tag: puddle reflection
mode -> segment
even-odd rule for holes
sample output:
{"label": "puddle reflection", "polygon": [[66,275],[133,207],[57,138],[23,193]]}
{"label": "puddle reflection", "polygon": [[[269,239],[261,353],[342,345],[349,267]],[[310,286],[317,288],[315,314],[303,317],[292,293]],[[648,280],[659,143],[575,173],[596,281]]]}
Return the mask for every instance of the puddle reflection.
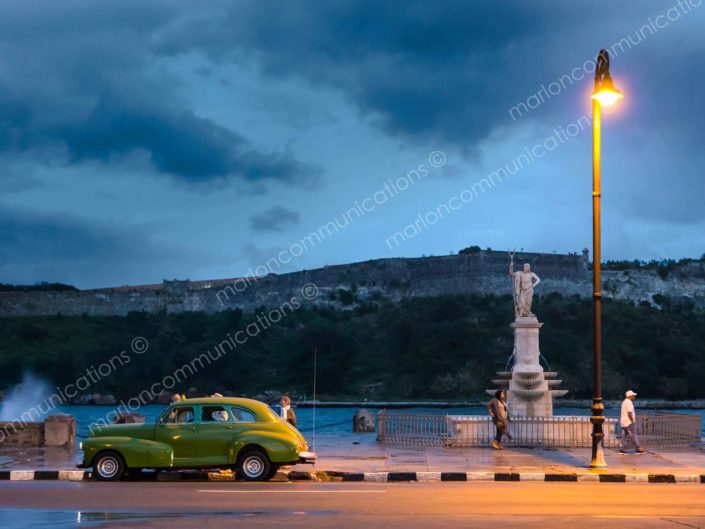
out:
{"label": "puddle reflection", "polygon": [[111,512],[68,511],[35,509],[0,509],[0,527],[8,527],[20,529],[83,527],[109,527],[114,523],[118,524],[163,519],[182,519],[198,517],[219,518],[244,518],[265,515],[304,515],[308,513],[302,511],[290,512],[250,511],[204,512],[153,512],[149,513]]}

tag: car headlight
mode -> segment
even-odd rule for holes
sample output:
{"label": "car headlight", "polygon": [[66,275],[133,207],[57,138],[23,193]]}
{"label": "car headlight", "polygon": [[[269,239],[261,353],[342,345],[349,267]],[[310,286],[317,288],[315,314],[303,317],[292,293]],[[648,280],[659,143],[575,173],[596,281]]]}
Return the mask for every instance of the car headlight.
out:
{"label": "car headlight", "polygon": [[79,449],[82,450],[83,450],[83,445],[82,440],[79,444]]}

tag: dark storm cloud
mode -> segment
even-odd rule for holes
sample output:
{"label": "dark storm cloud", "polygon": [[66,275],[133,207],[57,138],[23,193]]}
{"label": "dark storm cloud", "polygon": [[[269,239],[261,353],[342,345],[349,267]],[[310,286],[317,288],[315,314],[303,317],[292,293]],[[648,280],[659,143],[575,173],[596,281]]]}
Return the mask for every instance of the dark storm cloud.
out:
{"label": "dark storm cloud", "polygon": [[287,227],[299,224],[300,218],[299,213],[288,209],[282,206],[275,206],[263,212],[250,217],[250,227],[256,231],[268,231],[275,232],[284,231]]}
{"label": "dark storm cloud", "polygon": [[153,71],[152,42],[160,31],[188,13],[172,4],[154,2],[143,7],[142,3],[108,4],[75,1],[58,4],[10,3],[0,24],[0,45],[4,60],[0,73],[0,152],[7,154],[29,153],[46,162],[66,161],[77,165],[86,160],[118,161],[122,156],[146,152],[155,170],[189,182],[202,182],[231,177],[252,181],[274,180],[309,185],[322,173],[319,168],[300,162],[288,151],[267,152],[257,149],[241,134],[211,120],[196,116],[178,96],[178,84],[166,74]]}
{"label": "dark storm cloud", "polygon": [[[681,116],[705,114],[703,98],[664,98],[663,88],[685,76],[683,86],[695,86],[705,81],[703,47],[683,50],[670,35],[693,28],[692,18],[704,16],[705,7],[681,10],[665,29],[638,42],[633,32],[678,4],[676,2],[642,1],[637,5],[586,1],[567,2],[547,1],[539,3],[450,0],[442,1],[388,1],[290,2],[284,0],[271,2],[246,1],[220,5],[159,34],[159,50],[173,54],[198,50],[216,59],[255,64],[267,75],[282,77],[303,77],[316,84],[334,87],[346,95],[362,113],[372,115],[388,132],[408,138],[446,142],[468,150],[499,128],[516,126],[508,111],[542,88],[595,57],[597,51],[631,35],[635,45],[623,46],[617,64],[622,73],[646,77],[639,87],[641,103],[664,114]],[[586,110],[580,105],[591,84],[592,72],[588,71],[560,94],[520,119],[558,125],[572,120]],[[705,119],[685,119],[666,121],[679,134],[702,133]]]}
{"label": "dark storm cloud", "polygon": [[31,119],[31,111],[25,103],[0,96],[0,151],[6,151],[20,149],[26,146],[28,139],[24,132],[29,126]]}
{"label": "dark storm cloud", "polygon": [[354,1],[297,3],[284,1],[271,3],[250,1],[231,4],[228,10],[196,19],[187,26],[160,34],[161,49],[168,54],[198,49],[217,60],[254,61],[267,74],[275,76],[302,76],[317,84],[326,84],[340,89],[365,113],[372,111],[388,132],[409,137],[436,138],[456,144],[481,140],[497,125],[509,123],[507,109],[534,90],[538,82],[549,77],[557,68],[552,46],[561,44],[561,38],[581,24],[580,7],[556,2],[538,4],[457,1],[361,2]]}
{"label": "dark storm cloud", "polygon": [[[75,162],[91,158],[106,160],[135,151],[147,151],[156,169],[193,182],[234,175],[251,181],[271,178],[290,182],[313,181],[321,171],[300,163],[288,152],[263,153],[248,144],[242,133],[196,116],[177,101],[172,80],[148,73],[156,57],[167,55],[178,59],[197,51],[213,59],[213,68],[225,61],[254,66],[268,76],[307,79],[310,83],[339,89],[356,107],[391,134],[454,146],[470,151],[494,131],[515,125],[508,112],[540,88],[593,58],[598,49],[626,37],[652,17],[677,4],[643,0],[637,10],[611,2],[599,2],[599,16],[585,17],[596,8],[594,2],[505,2],[452,0],[429,2],[423,0],[362,2],[214,1],[195,6],[165,2],[101,3],[74,1],[55,4],[10,1],[9,16],[0,21],[0,40],[8,66],[0,80],[11,85],[5,94],[0,88],[0,119],[15,126],[14,136],[0,131],[0,149],[36,147],[45,137],[67,148]],[[654,119],[658,113],[693,115],[693,104],[680,97],[663,102],[662,87],[686,74],[690,85],[702,83],[703,50],[668,50],[658,33],[632,50],[627,49],[617,63],[624,73],[634,61],[648,81],[639,86],[646,104],[652,103],[657,112],[644,112],[644,119]],[[554,126],[573,119],[581,112],[578,93],[590,85],[589,72],[584,79],[521,120],[542,120]],[[705,119],[681,119],[667,122],[679,134],[702,133]],[[675,21],[662,34],[680,31],[684,23]],[[148,111],[121,103],[139,101]],[[703,101],[695,101],[695,113],[703,113]],[[103,97],[107,87],[122,97]],[[52,91],[50,95],[40,91],[44,81]],[[27,92],[27,73],[32,74],[32,88]],[[27,71],[26,56],[37,66]]]}
{"label": "dark storm cloud", "polygon": [[[405,135],[457,140],[476,140],[484,137],[495,124],[506,119],[506,105],[510,103],[519,83],[529,88],[531,84],[512,71],[517,63],[507,60],[508,51],[532,36],[549,29],[560,17],[561,8],[538,10],[527,4],[504,5],[493,2],[350,2],[329,3],[257,2],[237,2],[224,12],[194,20],[191,25],[161,35],[161,49],[171,54],[198,48],[218,60],[230,58],[240,62],[251,56],[266,74],[280,76],[303,76],[315,83],[324,83],[340,89],[364,112],[374,111],[387,131]],[[520,63],[533,57],[529,50],[515,49],[516,61]],[[514,75],[516,83],[494,82]],[[532,68],[543,68],[538,61]]]}
{"label": "dark storm cloud", "polygon": [[7,210],[0,212],[0,276],[3,282],[22,284],[41,280],[65,282],[85,286],[108,286],[124,283],[127,278],[139,278],[143,281],[148,277],[159,282],[168,268],[168,263],[179,260],[182,264],[197,259],[193,251],[168,247],[147,237],[146,230],[122,228],[84,220],[64,215],[46,215]]}
{"label": "dark storm cloud", "polygon": [[273,179],[292,182],[309,180],[318,176],[318,169],[299,162],[289,153],[275,153],[267,154],[257,151],[241,136],[207,119],[201,118],[188,111],[171,111],[163,108],[147,107],[140,104],[128,104],[107,96],[101,100],[84,120],[66,125],[52,131],[55,138],[63,140],[67,146],[72,160],[79,161],[90,159],[109,161],[118,156],[138,150],[145,150],[158,171],[179,176],[188,181],[202,181],[220,177],[235,176],[248,180]]}
{"label": "dark storm cloud", "polygon": [[[623,182],[622,194],[615,199],[639,218],[683,224],[705,219],[705,209],[697,207],[692,199],[705,194],[705,179],[702,175],[702,139],[705,135],[705,101],[694,88],[705,83],[705,50],[696,34],[705,18],[705,7],[676,9],[677,1],[643,1],[637,5],[605,2],[434,2],[349,2],[302,4],[279,2],[276,9],[259,2],[248,2],[229,11],[209,32],[183,32],[171,41],[174,50],[199,48],[222,61],[229,50],[239,50],[254,58],[268,76],[300,77],[341,90],[363,113],[373,115],[391,135],[455,146],[469,153],[483,140],[497,141],[530,122],[548,135],[554,127],[568,124],[589,111],[585,96],[592,86],[592,73],[588,67],[582,77],[515,122],[508,111],[545,86],[591,61],[600,47],[613,48],[613,76],[623,80],[627,100],[622,114],[605,122],[613,151],[605,153],[607,163],[619,153],[620,165],[611,168]],[[668,12],[668,25],[653,33],[653,20]],[[652,146],[651,152],[641,152],[645,143]],[[235,53],[232,60],[243,61],[242,56]],[[586,17],[597,9],[600,16]]]}

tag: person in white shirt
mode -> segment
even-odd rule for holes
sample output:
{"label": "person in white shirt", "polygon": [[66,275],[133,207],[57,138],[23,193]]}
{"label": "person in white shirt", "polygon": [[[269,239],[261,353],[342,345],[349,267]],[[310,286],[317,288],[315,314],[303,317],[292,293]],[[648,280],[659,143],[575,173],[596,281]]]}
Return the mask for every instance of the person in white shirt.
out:
{"label": "person in white shirt", "polygon": [[633,402],[638,394],[629,389],[625,394],[625,398],[621,405],[620,424],[622,428],[622,433],[619,454],[627,454],[628,439],[634,445],[636,454],[641,454],[646,451],[640,446],[636,429],[636,416]]}

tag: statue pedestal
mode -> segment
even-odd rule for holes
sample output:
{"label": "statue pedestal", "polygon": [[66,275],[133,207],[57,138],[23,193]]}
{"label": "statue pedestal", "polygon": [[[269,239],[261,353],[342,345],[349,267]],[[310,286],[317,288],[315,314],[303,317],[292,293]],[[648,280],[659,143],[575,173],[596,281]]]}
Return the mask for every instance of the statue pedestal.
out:
{"label": "statue pedestal", "polygon": [[540,364],[539,330],[544,324],[539,322],[535,316],[525,317],[517,316],[514,323],[510,324],[514,331],[514,346],[515,362],[514,371],[529,373],[538,372],[544,372]]}
{"label": "statue pedestal", "polygon": [[515,322],[510,325],[514,330],[514,346],[515,362],[507,394],[507,405],[512,414],[526,417],[545,416],[553,416],[553,411],[551,394],[545,377],[543,368],[540,364],[539,331],[543,324],[539,322],[536,317],[516,317]]}
{"label": "statue pedestal", "polygon": [[[539,330],[543,324],[539,322],[535,316],[525,317],[517,316],[511,326],[514,330],[514,356],[515,362],[511,372],[497,372],[500,378],[492,381],[507,392],[507,406],[511,416],[538,417],[549,417],[553,415],[552,398],[564,395],[568,391],[551,389],[560,384],[561,380],[556,380],[557,372],[545,372],[540,363]],[[493,395],[493,389],[487,392]]]}

